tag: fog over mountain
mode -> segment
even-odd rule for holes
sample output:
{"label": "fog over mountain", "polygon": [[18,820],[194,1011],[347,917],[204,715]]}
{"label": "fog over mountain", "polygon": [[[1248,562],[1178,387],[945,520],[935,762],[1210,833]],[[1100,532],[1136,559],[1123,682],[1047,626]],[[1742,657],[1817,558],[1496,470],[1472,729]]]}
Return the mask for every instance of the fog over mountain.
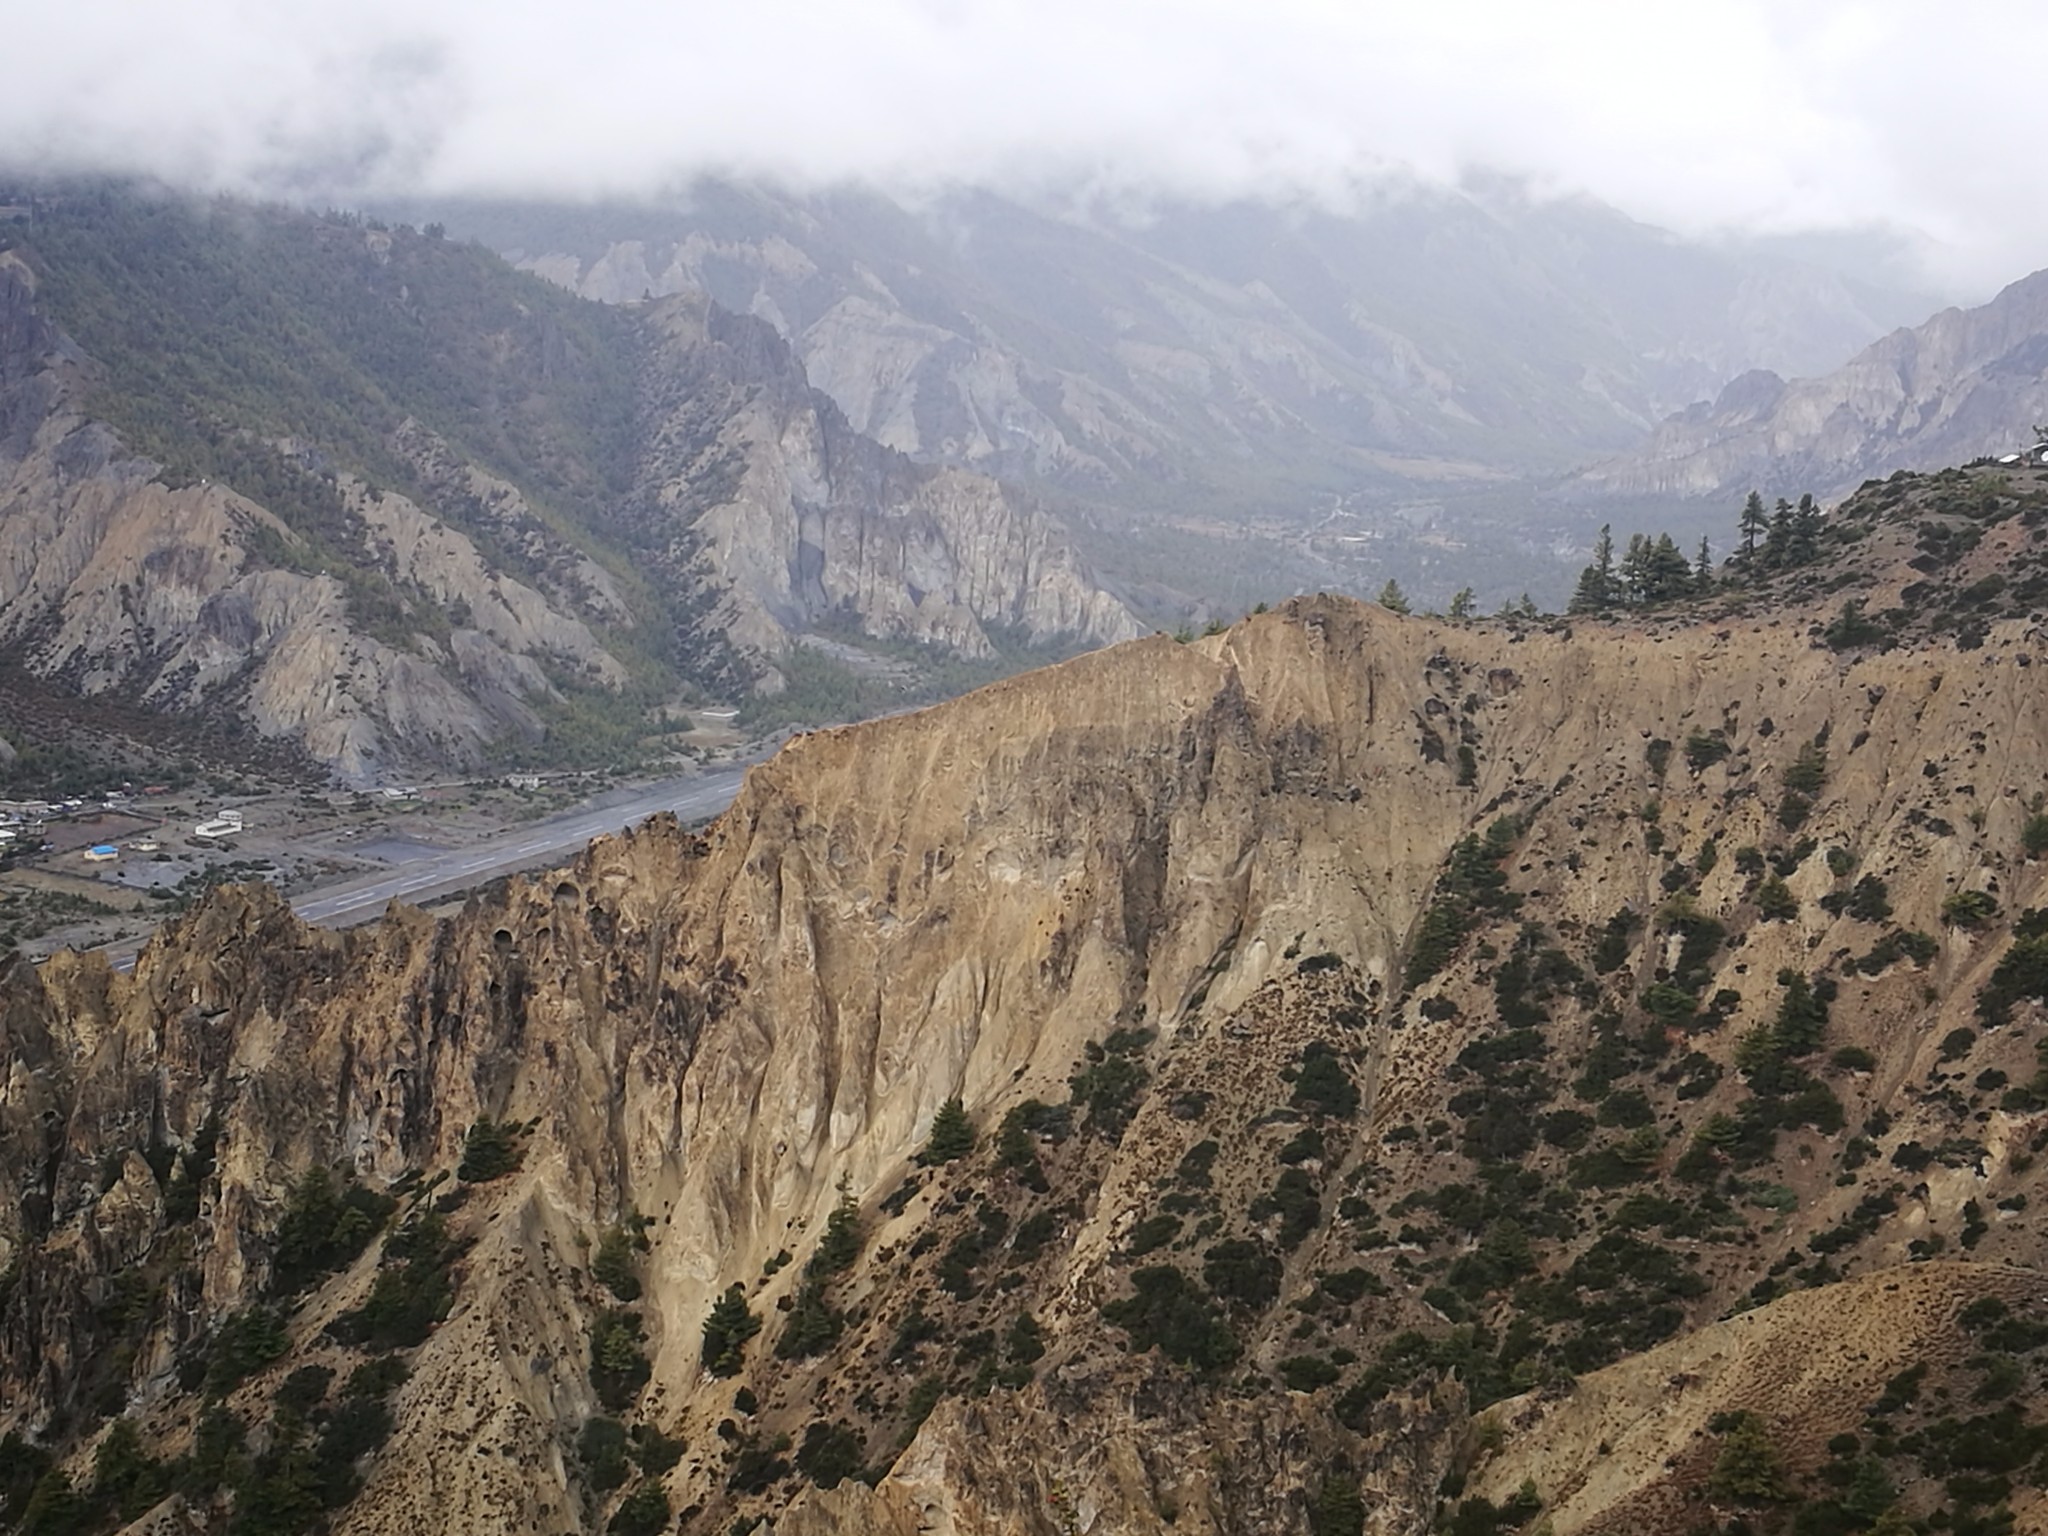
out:
{"label": "fog over mountain", "polygon": [[1977,0],[1932,11],[1897,3],[1623,9],[1593,4],[1345,7],[1295,0],[1274,4],[941,4],[923,0],[729,7],[609,0],[562,15],[455,0],[419,6],[379,0],[321,11],[205,0],[164,11],[87,0],[18,15],[9,27],[13,74],[0,105],[0,153],[21,167],[140,172],[207,187],[331,196],[474,193],[555,197],[648,194],[709,172],[809,187],[853,179],[901,190],[959,185],[1089,192],[1139,208],[1152,199],[1307,195],[1342,208],[1390,172],[1447,184],[1482,166],[1557,193],[1589,193],[1642,219],[1694,233],[1884,227],[1901,232],[1954,299],[1980,298],[2036,264],[2048,241],[2048,207],[2013,193],[2014,148],[2038,137],[2036,93],[1997,89],[2034,17],[2014,0]]}

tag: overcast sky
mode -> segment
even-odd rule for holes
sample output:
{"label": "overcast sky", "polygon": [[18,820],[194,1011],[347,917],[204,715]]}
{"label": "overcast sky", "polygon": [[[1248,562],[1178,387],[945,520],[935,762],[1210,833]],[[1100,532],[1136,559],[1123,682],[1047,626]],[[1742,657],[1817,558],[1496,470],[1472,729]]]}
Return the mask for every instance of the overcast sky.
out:
{"label": "overcast sky", "polygon": [[61,0],[0,0],[10,67],[0,88],[0,155],[35,168],[140,170],[185,183],[259,191],[316,188],[327,197],[463,192],[575,195],[659,192],[703,170],[808,184],[852,177],[908,188],[964,181],[1043,190],[1080,186],[1205,198],[1274,191],[1331,196],[1390,168],[1447,181],[1476,166],[1528,176],[1540,187],[1593,194],[1650,221],[1690,231],[1894,225],[1923,235],[1943,281],[1978,294],[2048,263],[2048,208],[2037,151],[2048,138],[2048,17],[2020,0],[1693,0],[1693,4],[1414,0],[594,0],[545,7],[515,0]]}

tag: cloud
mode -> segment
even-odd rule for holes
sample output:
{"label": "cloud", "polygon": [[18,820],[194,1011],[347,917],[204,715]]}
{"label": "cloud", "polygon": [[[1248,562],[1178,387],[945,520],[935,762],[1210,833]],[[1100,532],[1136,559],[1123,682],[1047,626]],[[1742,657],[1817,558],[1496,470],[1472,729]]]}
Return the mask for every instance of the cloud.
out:
{"label": "cloud", "polygon": [[365,0],[334,6],[195,0],[164,8],[118,0],[68,0],[10,21],[11,78],[0,96],[0,143],[18,166],[129,170],[208,187],[343,196],[480,192],[573,196],[653,193],[706,171],[809,185],[852,179],[911,189],[968,183],[1205,198],[1281,193],[1337,199],[1389,169],[1447,182],[1481,166],[1607,200],[1645,219],[1689,231],[1774,231],[1886,224],[1923,233],[1946,278],[1980,288],[2048,263],[2048,201],[2033,192],[2027,155],[2048,117],[2036,86],[2037,13],[2017,0],[1965,0],[1936,9],[1904,0],[1481,3],[1477,0],[779,0],[591,0],[581,7]]}

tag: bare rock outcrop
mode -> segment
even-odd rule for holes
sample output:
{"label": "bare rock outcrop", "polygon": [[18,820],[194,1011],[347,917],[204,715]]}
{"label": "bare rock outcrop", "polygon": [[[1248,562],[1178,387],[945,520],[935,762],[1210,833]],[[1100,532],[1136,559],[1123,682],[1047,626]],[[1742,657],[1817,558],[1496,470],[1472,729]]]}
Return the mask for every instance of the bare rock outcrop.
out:
{"label": "bare rock outcrop", "polygon": [[1945,309],[1920,326],[1891,332],[1830,373],[1789,381],[1768,371],[1748,372],[1728,383],[1712,402],[1702,402],[1663,421],[1643,448],[1594,466],[1573,478],[1572,489],[1606,495],[1710,496],[1761,489],[1768,494],[1843,494],[1865,479],[2020,452],[2032,445],[2034,426],[2048,416],[2048,273],[2037,273],[2012,284],[1977,309]]}
{"label": "bare rock outcrop", "polygon": [[[1486,1476],[1517,1486],[1522,1468],[1572,1531],[1623,1528],[1639,1482],[1595,1474],[1579,1422],[1634,1417],[1649,1377],[1606,1378],[1604,1362],[1699,1329],[1672,1371],[1721,1372],[1736,1407],[1774,1380],[1750,1337],[1839,1329],[1847,1349],[1881,1323],[1891,1295],[1866,1273],[1969,1221],[1969,1274],[1928,1305],[1928,1337],[1968,1295],[2019,1293],[2041,1259],[2023,1211],[2043,1179],[2027,1149],[2040,1126],[2026,1099],[1978,1105],[1905,1085],[2022,1079],[2028,1029],[1980,1025],[1978,994],[2019,937],[1946,923],[1944,903],[1995,884],[2002,912],[2042,900],[2040,867],[2021,850],[2048,727],[2023,621],[2002,621],[1977,651],[1931,646],[1847,658],[1810,644],[1803,626],[1458,627],[1306,598],[1194,644],[1138,641],[991,687],[933,710],[793,741],[702,836],[666,822],[598,841],[575,864],[480,896],[457,919],[396,910],[377,928],[338,937],[306,928],[263,889],[222,891],[161,936],[121,975],[61,956],[0,984],[0,1427],[44,1434],[87,1401],[119,1400],[168,1447],[194,1432],[177,1372],[244,1309],[289,1299],[283,1349],[219,1391],[252,1424],[290,1367],[363,1359],[346,1321],[417,1262],[422,1230],[446,1234],[446,1308],[405,1346],[390,1438],[341,1529],[598,1530],[622,1495],[592,1485],[579,1438],[601,1409],[678,1438],[687,1449],[651,1477],[706,1530],[774,1514],[779,1529],[902,1532],[1201,1530],[1241,1536],[1357,1512],[1354,1530],[1430,1530],[1446,1474],[1471,1466],[1481,1394],[1560,1442]],[[280,1299],[280,1231],[309,1170],[339,1167],[399,1204],[391,1231]],[[1905,1329],[1855,1368],[1781,1400],[1788,1420],[1819,1422],[1919,1336]],[[1840,1065],[1773,1033],[1791,982],[1817,976]],[[737,1285],[761,1332],[732,1367],[707,1354],[706,1317]],[[1782,834],[1780,781],[1816,744],[1827,748],[1802,846]],[[164,1285],[126,1322],[111,1308],[117,1258],[144,1240]],[[982,1139],[940,1168],[913,1158],[957,1096]],[[1809,1298],[1708,1327],[1814,1255]],[[1567,1086],[1599,1060],[1629,1085],[1598,1121]],[[1758,1063],[1809,1061],[1756,1130]],[[1760,915],[1764,849],[1783,863],[1792,915]],[[1822,850],[1885,882],[1882,920]]]}

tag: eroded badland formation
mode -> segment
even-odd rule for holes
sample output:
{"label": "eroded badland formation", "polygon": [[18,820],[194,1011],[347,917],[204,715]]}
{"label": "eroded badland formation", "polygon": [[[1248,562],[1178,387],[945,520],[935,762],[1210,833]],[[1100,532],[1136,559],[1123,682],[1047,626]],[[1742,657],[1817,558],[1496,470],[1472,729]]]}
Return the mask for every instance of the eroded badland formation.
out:
{"label": "eroded badland formation", "polygon": [[798,738],[702,836],[657,823],[437,921],[407,909],[345,936],[304,927],[260,889],[220,891],[117,975],[89,957],[13,966],[0,990],[0,1407],[8,1518],[34,1529],[435,1531],[888,1533],[1619,1532],[2044,1530],[2042,1154],[2048,647],[2035,623],[2040,487],[1964,475],[1878,488],[1837,517],[1804,589],[1747,590],[1627,624],[1435,623],[1335,599],[1300,599],[1194,644],[1145,639],[995,685],[924,713]]}

